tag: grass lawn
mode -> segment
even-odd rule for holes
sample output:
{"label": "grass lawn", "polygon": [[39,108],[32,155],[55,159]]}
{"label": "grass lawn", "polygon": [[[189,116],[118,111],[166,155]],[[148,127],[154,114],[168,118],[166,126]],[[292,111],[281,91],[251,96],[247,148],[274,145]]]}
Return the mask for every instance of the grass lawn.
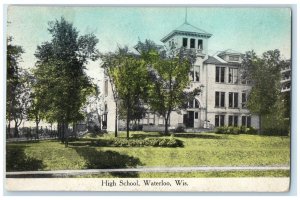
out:
{"label": "grass lawn", "polygon": [[[64,145],[57,141],[50,141],[7,143],[7,171],[46,170],[50,170],[100,168],[121,168],[143,166],[147,167],[154,166],[177,166],[251,166],[274,165],[289,165],[290,161],[290,138],[285,136],[268,136],[246,135],[223,135],[211,133],[185,133],[173,135],[175,138],[183,141],[184,147],[171,148],[163,147],[95,147],[87,145],[91,142],[82,140],[70,143],[69,148],[65,148]],[[138,177],[195,177],[258,176],[289,176],[289,171],[266,171],[264,172],[212,172],[171,173],[139,173]],[[134,132],[130,135],[136,138],[154,137],[158,137],[159,133],[152,133]],[[110,134],[103,137],[113,137]],[[87,138],[90,139],[97,140],[97,138]],[[123,133],[120,137],[124,137]]]}

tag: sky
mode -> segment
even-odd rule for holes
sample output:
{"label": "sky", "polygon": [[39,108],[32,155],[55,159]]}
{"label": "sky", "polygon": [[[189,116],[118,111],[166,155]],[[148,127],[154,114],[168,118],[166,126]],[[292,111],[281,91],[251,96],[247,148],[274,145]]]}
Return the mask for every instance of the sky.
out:
{"label": "sky", "polygon": [[[80,35],[94,33],[99,40],[97,47],[101,53],[116,50],[117,46],[122,46],[126,45],[132,47],[140,40],[150,39],[161,45],[160,39],[182,24],[185,20],[185,7],[108,7],[102,7],[88,6],[84,7],[64,6],[55,6],[9,6],[7,12],[7,21],[11,22],[7,26],[7,35],[13,36],[15,44],[22,46],[25,50],[21,65],[24,69],[33,67],[36,60],[34,54],[37,46],[44,42],[51,40],[51,36],[47,30],[49,21],[54,21],[62,16],[76,27]],[[187,9],[187,21],[194,26],[204,30],[212,35],[208,43],[208,51],[211,56],[219,51],[230,49],[243,53],[250,50],[254,50],[259,55],[268,50],[280,49],[283,59],[289,59],[291,56],[291,14],[289,8],[232,8],[226,7],[193,7],[189,6]],[[95,75],[99,69],[99,61],[95,62],[91,62],[88,66],[88,71],[91,76]]]}

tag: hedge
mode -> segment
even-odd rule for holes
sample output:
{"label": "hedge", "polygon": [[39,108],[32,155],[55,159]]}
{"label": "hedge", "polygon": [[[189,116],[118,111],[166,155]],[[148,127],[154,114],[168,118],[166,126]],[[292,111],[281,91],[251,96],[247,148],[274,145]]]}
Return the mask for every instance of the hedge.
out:
{"label": "hedge", "polygon": [[172,138],[151,138],[139,139],[135,139],[131,138],[131,139],[122,138],[102,139],[91,141],[92,145],[97,146],[103,146],[108,147],[106,146],[121,147],[139,147],[143,146],[162,147],[181,147],[183,146],[183,142],[181,140],[175,139],[171,137]]}
{"label": "hedge", "polygon": [[248,128],[244,126],[240,126],[236,127],[232,126],[223,126],[221,127],[217,127],[216,129],[216,133],[219,134],[236,134],[234,135],[241,134],[257,134],[257,130],[256,129],[252,127]]}

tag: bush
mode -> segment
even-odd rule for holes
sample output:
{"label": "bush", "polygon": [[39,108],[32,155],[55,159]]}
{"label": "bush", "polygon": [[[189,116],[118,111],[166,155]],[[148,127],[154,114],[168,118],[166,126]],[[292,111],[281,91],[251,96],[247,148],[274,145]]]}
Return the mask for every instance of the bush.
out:
{"label": "bush", "polygon": [[253,127],[248,128],[244,126],[235,127],[231,126],[225,126],[221,127],[217,127],[216,132],[218,134],[236,134],[234,135],[241,134],[257,134],[257,130]]}
{"label": "bush", "polygon": [[91,141],[91,145],[98,146],[105,146],[124,147],[139,147],[143,146],[162,147],[181,147],[183,146],[183,142],[181,140],[175,139],[171,137],[172,138],[155,138],[135,139],[117,138],[109,139],[105,139],[93,141]]}
{"label": "bush", "polygon": [[177,133],[183,133],[185,128],[183,127],[185,126],[178,126],[175,130],[174,132]]}

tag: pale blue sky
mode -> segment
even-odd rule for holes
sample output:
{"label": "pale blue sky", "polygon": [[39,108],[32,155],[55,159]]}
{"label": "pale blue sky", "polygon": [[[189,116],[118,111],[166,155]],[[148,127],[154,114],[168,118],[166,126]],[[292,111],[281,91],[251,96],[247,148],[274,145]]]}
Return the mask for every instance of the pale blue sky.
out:
{"label": "pale blue sky", "polygon": [[[27,68],[33,66],[35,62],[34,53],[38,45],[45,41],[50,41],[50,36],[47,30],[48,22],[57,19],[63,16],[77,27],[81,34],[94,33],[100,41],[97,48],[102,52],[114,51],[118,45],[122,45],[134,46],[140,37],[141,40],[150,39],[160,44],[160,39],[184,22],[185,14],[185,7],[88,7],[20,6],[8,7],[7,18],[11,23],[6,30],[8,34],[14,37],[16,44],[23,46],[26,52],[23,56],[23,61],[22,66]],[[188,7],[188,22],[193,25],[214,35],[209,40],[208,48],[211,55],[220,50],[232,49],[243,53],[248,50],[253,50],[259,54],[267,50],[280,49],[284,58],[290,58],[291,44],[291,21],[290,10],[286,8],[214,8]],[[92,68],[97,67],[98,63],[91,63]]]}

